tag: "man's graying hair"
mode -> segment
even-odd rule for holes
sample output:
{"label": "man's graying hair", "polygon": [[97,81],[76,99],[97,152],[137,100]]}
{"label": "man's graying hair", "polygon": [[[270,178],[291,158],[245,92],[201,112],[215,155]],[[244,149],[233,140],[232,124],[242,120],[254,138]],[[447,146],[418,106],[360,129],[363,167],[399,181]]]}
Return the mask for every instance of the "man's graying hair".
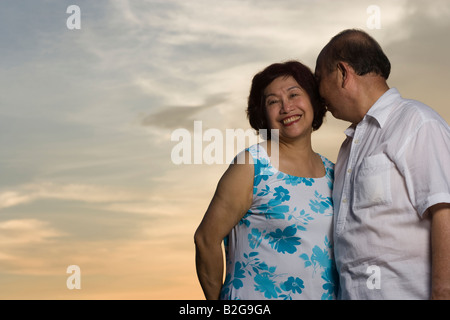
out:
{"label": "man's graying hair", "polygon": [[387,80],[390,74],[391,66],[390,62],[378,42],[365,32],[357,29],[349,29],[341,32],[332,38],[328,44],[321,51],[317,59],[316,68],[323,66],[325,71],[330,73],[336,69],[338,62],[346,62],[355,70],[356,74],[361,76],[370,73],[374,73],[381,76]]}

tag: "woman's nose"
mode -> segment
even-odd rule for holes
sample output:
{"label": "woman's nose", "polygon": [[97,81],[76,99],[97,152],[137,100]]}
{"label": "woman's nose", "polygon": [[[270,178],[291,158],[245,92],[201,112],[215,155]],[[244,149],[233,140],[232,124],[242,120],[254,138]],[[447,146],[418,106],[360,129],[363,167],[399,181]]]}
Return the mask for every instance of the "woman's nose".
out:
{"label": "woman's nose", "polygon": [[288,99],[284,99],[282,100],[281,113],[286,113],[286,114],[290,112],[293,108],[292,102]]}

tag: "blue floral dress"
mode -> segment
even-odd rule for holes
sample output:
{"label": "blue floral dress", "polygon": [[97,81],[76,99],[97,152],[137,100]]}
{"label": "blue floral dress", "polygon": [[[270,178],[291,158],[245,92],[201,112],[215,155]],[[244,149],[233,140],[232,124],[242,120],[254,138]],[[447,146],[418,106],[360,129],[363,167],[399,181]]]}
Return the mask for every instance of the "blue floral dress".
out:
{"label": "blue floral dress", "polygon": [[334,164],[321,155],[327,174],[320,178],[302,178],[283,173],[272,166],[264,147],[258,144],[247,149],[253,158],[255,170],[252,207],[224,240],[226,255],[226,277],[221,292],[221,299],[242,299],[249,300],[272,299],[336,299],[337,277],[333,256],[332,241],[332,221],[333,217],[332,190],[334,175]]}

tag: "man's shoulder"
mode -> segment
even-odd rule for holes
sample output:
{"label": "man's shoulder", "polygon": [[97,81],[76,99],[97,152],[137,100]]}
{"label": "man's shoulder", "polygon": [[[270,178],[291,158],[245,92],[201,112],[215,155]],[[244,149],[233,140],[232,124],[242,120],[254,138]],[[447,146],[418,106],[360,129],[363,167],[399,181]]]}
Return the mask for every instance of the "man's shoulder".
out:
{"label": "man's shoulder", "polygon": [[422,102],[412,99],[402,99],[402,102],[400,106],[401,111],[407,114],[412,116],[416,116],[424,121],[431,120],[442,120],[442,118],[433,108],[426,104]]}
{"label": "man's shoulder", "polygon": [[437,122],[444,125],[447,125],[444,119],[432,108],[426,104],[416,100],[412,99],[408,99],[402,98],[399,102],[393,109],[388,121],[390,125],[394,127],[398,130],[415,130],[424,124],[428,122]]}

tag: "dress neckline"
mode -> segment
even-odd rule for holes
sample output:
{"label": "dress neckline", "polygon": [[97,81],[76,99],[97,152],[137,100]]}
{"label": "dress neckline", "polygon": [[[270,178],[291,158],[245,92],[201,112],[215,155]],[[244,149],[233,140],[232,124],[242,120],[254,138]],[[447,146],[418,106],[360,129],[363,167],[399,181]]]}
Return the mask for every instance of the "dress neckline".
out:
{"label": "dress neckline", "polygon": [[268,154],[267,151],[263,145],[259,144],[257,144],[258,153],[261,148],[262,150],[263,155],[268,161],[268,165],[276,172],[277,172],[281,173],[290,177],[302,179],[322,179],[327,178],[328,174],[327,166],[325,160],[325,159],[321,154],[317,153],[316,154],[320,156],[325,171],[325,175],[320,177],[301,177],[289,174],[282,171],[281,171],[273,165],[271,159]]}

